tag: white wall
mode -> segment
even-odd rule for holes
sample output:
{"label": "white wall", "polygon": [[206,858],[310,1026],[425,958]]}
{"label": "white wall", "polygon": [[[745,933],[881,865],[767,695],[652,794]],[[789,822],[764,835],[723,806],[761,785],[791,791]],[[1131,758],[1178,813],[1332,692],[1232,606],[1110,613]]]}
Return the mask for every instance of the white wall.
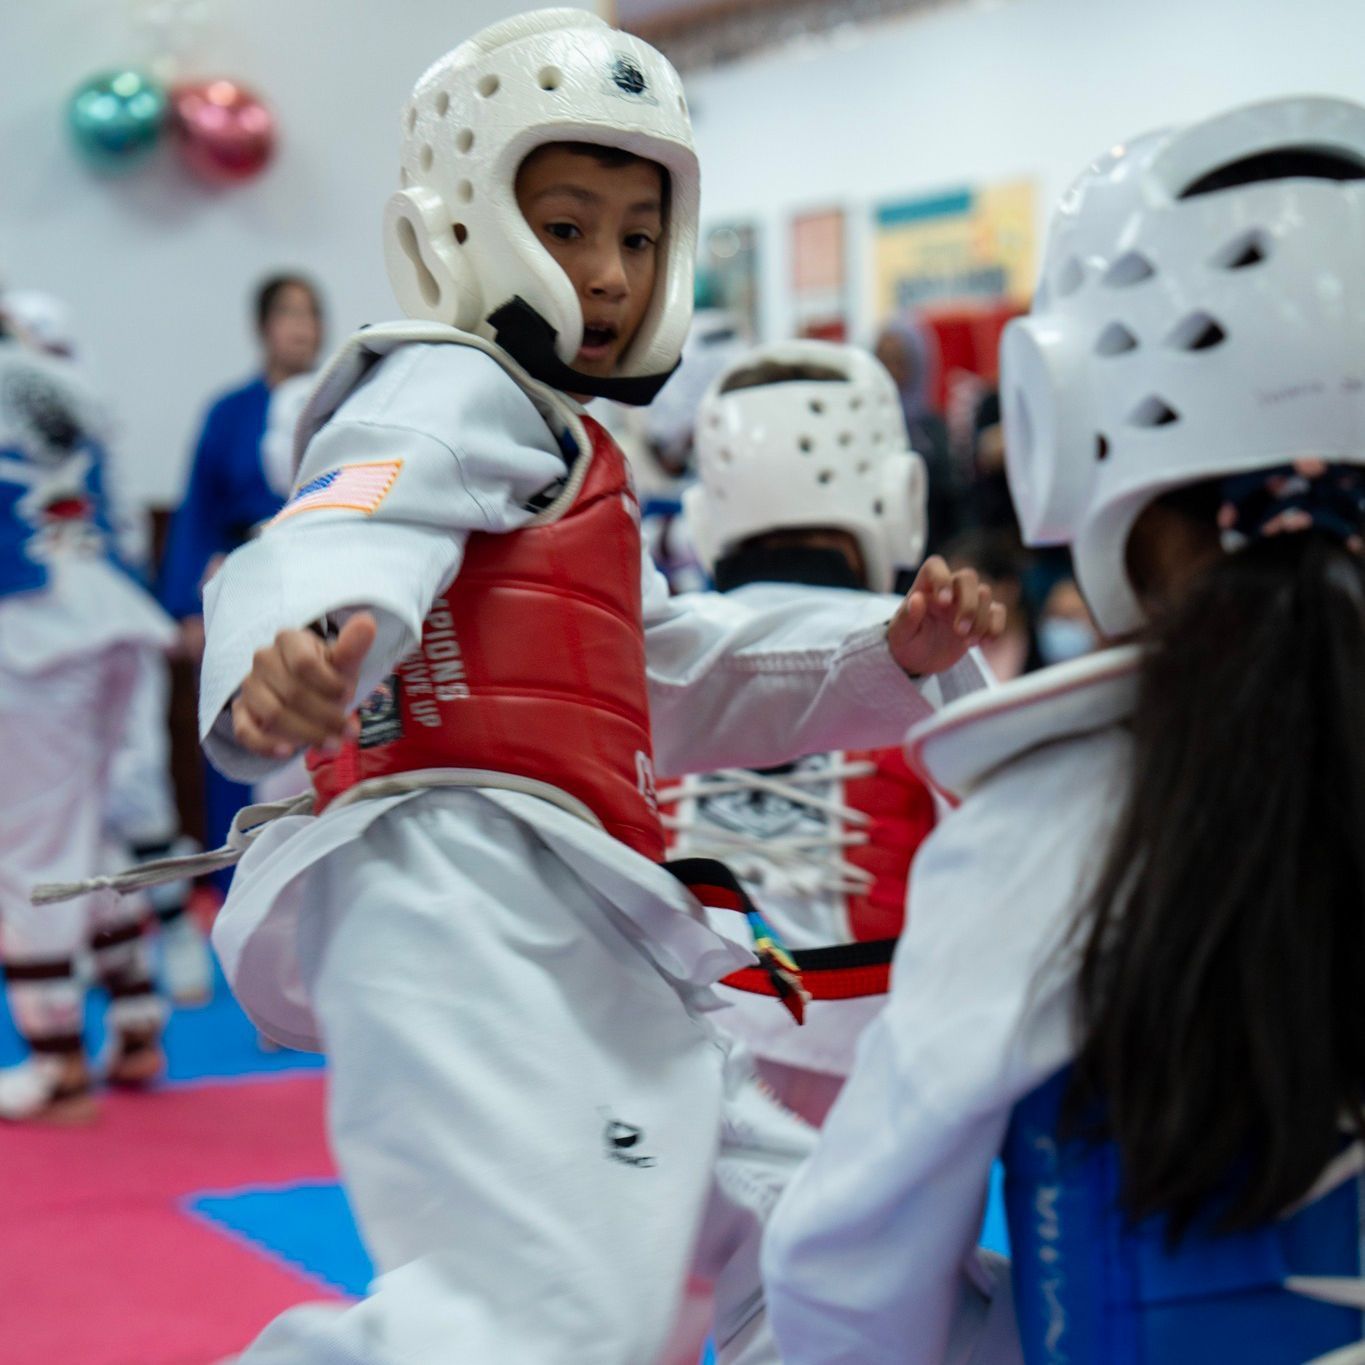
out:
{"label": "white wall", "polygon": [[201,188],[179,171],[166,148],[158,163],[112,181],[86,171],[66,143],[62,112],[67,94],[82,78],[139,52],[129,21],[130,0],[0,0],[0,172],[0,282],[58,292],[73,305],[86,357],[116,402],[129,493],[152,501],[172,501],[182,485],[191,438],[208,396],[250,374],[254,355],[246,298],[257,278],[277,267],[302,267],[320,281],[328,296],[333,341],[360,323],[393,316],[378,234],[383,203],[397,179],[399,112],[411,85],[431,61],[485,23],[527,7],[516,0],[215,0],[198,47],[206,59],[193,74],[232,76],[258,88],[275,108],[283,139],[276,163],[255,183],[225,191]]}
{"label": "white wall", "polygon": [[792,211],[844,203],[864,248],[854,291],[855,325],[864,338],[871,329],[870,212],[876,202],[973,182],[1033,176],[1039,191],[1039,246],[1050,205],[1084,165],[1104,148],[1140,131],[1192,119],[1244,101],[1286,93],[1327,93],[1365,99],[1365,0],[972,0],[964,4],[698,75],[688,84],[703,170],[703,221],[748,218],[760,222],[765,336],[791,333],[789,227]]}

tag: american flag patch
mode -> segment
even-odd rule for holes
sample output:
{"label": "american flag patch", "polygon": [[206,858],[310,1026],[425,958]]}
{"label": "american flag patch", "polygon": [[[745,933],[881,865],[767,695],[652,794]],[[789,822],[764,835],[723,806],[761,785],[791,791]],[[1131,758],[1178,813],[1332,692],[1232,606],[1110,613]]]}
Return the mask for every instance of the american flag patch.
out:
{"label": "american flag patch", "polygon": [[392,486],[402,466],[402,460],[389,460],[346,465],[326,472],[303,485],[293,494],[273,520],[277,522],[297,513],[328,509],[354,510],[369,515],[376,510]]}

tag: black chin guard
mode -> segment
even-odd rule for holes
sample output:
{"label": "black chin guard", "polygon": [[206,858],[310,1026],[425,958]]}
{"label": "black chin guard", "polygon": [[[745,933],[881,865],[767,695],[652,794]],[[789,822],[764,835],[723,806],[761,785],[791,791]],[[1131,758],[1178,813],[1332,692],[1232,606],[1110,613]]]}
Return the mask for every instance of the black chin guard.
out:
{"label": "black chin guard", "polygon": [[667,371],[656,374],[626,378],[599,377],[580,372],[560,360],[554,349],[556,331],[518,295],[488,316],[487,321],[494,330],[496,342],[533,377],[569,395],[591,395],[634,406],[648,405],[677,368],[677,364]]}
{"label": "black chin guard", "polygon": [[785,546],[778,548],[742,546],[715,561],[713,574],[716,590],[727,592],[744,585],[757,582],[791,583],[813,586],[865,590],[866,586],[842,552],[833,548],[805,546]]}

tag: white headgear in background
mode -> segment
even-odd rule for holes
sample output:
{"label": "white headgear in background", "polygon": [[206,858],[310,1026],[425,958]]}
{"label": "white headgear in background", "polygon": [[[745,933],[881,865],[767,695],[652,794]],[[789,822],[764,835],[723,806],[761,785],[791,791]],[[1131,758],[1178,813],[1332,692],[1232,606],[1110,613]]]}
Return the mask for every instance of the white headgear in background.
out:
{"label": "white headgear in background", "polygon": [[54,355],[69,356],[74,353],[74,338],[70,307],[55,296],[38,290],[9,290],[0,295],[0,312],[22,338],[35,347]]}
{"label": "white headgear in background", "polygon": [[1071,543],[1080,585],[1101,628],[1114,635],[1139,627],[1144,615],[1126,573],[1126,543],[1138,514],[1165,491],[1223,475],[1278,466],[1302,456],[1365,464],[1365,107],[1337,99],[1295,97],[1242,107],[1190,127],[1148,135],[1101,158],[1068,190],[1055,214],[1033,312],[1008,324],[1002,345],[1002,390],[1009,480],[1025,540],[1033,544]]}
{"label": "white headgear in background", "polygon": [[[534,376],[559,387],[627,402],[648,402],[677,364],[691,315],[699,188],[698,170],[683,87],[671,65],[655,49],[583,10],[546,8],[487,27],[434,64],[418,82],[403,114],[402,185],[387,205],[384,234],[387,266],[400,306],[411,317],[446,323],[498,342]],[[665,167],[669,181],[653,298],[614,378],[601,380],[569,369],[582,344],[583,318],[575,288],[524,219],[514,195],[517,171],[528,154],[544,144],[563,141],[592,143],[633,153]]]}
{"label": "white headgear in background", "polygon": [[[758,347],[731,364],[711,385],[698,412],[696,448],[699,482],[684,493],[684,507],[702,560],[708,570],[748,538],[780,529],[830,527],[848,531],[859,542],[871,590],[891,591],[898,569],[915,567],[922,557],[926,535],[924,462],[910,448],[897,391],[891,376],[873,356],[855,347],[802,339]],[[745,384],[746,374],[759,379],[765,366],[796,367],[829,377]]]}

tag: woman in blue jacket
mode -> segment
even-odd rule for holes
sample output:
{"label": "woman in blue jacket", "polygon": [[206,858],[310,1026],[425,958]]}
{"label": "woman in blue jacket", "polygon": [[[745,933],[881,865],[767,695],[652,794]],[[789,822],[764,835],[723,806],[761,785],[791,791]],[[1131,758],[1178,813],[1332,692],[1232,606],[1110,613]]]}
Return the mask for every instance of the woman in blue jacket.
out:
{"label": "woman in blue jacket", "polygon": [[[197,662],[203,651],[202,587],[223,557],[250,538],[254,528],[275,514],[283,500],[271,487],[263,471],[260,452],[271,392],[282,381],[315,368],[322,337],[322,299],[314,284],[299,275],[283,274],[269,278],[256,290],[255,322],[262,349],[263,369],[247,383],[220,396],[210,406],[197,440],[185,496],[173,519],[161,569],[160,596],[167,611],[180,622],[182,651]],[[215,771],[206,767],[206,841],[211,848],[221,843],[237,810],[250,800],[250,788],[223,778]]]}

